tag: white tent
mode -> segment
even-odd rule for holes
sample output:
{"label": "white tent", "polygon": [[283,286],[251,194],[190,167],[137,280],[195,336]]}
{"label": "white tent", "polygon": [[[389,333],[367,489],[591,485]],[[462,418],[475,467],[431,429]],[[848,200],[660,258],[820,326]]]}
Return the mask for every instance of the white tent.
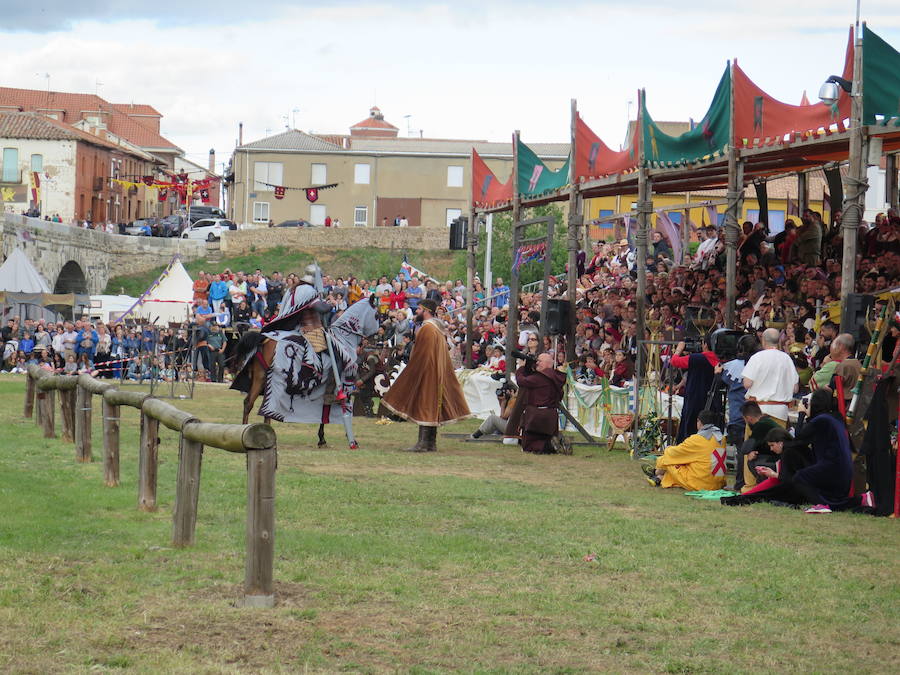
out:
{"label": "white tent", "polygon": [[0,268],[0,290],[18,293],[50,293],[51,290],[47,282],[40,274],[22,250],[18,248],[14,248]]}
{"label": "white tent", "polygon": [[0,290],[6,293],[5,302],[10,308],[11,316],[16,315],[23,318],[55,320],[56,313],[47,309],[42,306],[43,297],[39,295],[27,299],[20,294],[40,294],[51,293],[51,287],[30,261],[22,249],[14,248],[0,267]]}
{"label": "white tent", "polygon": [[119,317],[120,321],[140,319],[147,319],[152,323],[163,325],[172,322],[182,322],[188,319],[192,311],[193,297],[193,281],[188,274],[179,257],[175,256],[166,269],[160,276],[138,299],[132,306]]}
{"label": "white tent", "polygon": [[91,302],[90,313],[91,318],[97,319],[105,323],[112,321],[114,323],[118,322],[120,315],[132,308],[138,299],[134,297],[126,295],[104,295],[90,295]]}

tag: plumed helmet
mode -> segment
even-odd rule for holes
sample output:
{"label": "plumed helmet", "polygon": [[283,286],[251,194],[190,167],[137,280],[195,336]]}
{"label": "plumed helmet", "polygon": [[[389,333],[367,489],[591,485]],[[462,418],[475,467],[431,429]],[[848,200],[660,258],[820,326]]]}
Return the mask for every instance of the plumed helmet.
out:
{"label": "plumed helmet", "polygon": [[304,270],[304,274],[301,278],[301,282],[302,281],[309,284],[314,286],[316,283],[316,275],[320,272],[320,268],[314,263],[310,263]]}

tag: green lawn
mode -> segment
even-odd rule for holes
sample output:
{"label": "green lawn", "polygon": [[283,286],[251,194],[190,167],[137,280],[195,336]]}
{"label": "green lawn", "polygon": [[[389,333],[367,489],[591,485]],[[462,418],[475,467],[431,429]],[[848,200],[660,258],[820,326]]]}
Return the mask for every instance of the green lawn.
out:
{"label": "green lawn", "polygon": [[[393,278],[398,272],[403,261],[404,251],[391,249],[350,249],[342,250],[310,249],[289,249],[285,247],[277,247],[234,257],[227,257],[212,265],[202,259],[186,263],[185,267],[194,279],[199,271],[221,271],[227,268],[236,271],[251,272],[258,268],[267,274],[273,271],[302,273],[305,267],[316,259],[328,275],[347,277],[351,275],[368,280],[384,275]],[[437,279],[465,278],[464,252],[454,251],[411,251],[406,251],[410,263]],[[139,274],[114,277],[108,282],[105,292],[111,294],[123,293],[138,297],[165,270],[164,266]]]}
{"label": "green lawn", "polygon": [[[513,447],[439,439],[439,453],[418,456],[397,451],[414,441],[414,426],[356,421],[361,451],[347,451],[339,427],[329,427],[330,449],[315,450],[313,427],[276,425],[280,447],[276,509],[276,608],[269,610],[235,608],[243,577],[246,476],[243,457],[211,449],[205,452],[195,548],[170,549],[177,448],[175,434],[162,430],[158,513],[137,511],[137,414],[123,407],[121,487],[103,487],[99,412],[94,409],[94,464],[75,464],[73,445],[43,438],[32,420],[22,420],[23,378],[3,375],[0,392],[0,671],[33,673],[128,669],[138,672],[385,671],[753,673],[757,672],[892,673],[900,656],[900,522],[850,514],[815,516],[764,505],[732,509],[649,488],[625,454],[578,446],[574,456],[526,456]],[[207,421],[239,421],[239,395],[213,385],[198,385],[195,400],[175,402]],[[451,427],[451,431],[472,430],[474,420]]]}

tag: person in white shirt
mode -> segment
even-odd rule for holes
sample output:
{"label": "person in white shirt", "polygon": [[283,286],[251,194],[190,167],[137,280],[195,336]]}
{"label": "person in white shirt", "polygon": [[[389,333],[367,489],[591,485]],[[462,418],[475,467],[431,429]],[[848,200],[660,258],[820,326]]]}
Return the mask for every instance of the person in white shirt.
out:
{"label": "person in white shirt", "polygon": [[788,423],[788,405],[799,388],[799,377],[793,362],[789,356],[778,349],[780,334],[777,329],[769,328],[762,333],[762,350],[750,357],[741,374],[746,391],[746,398],[757,402],[762,412],[770,416],[783,427]]}
{"label": "person in white shirt", "polygon": [[705,258],[713,253],[718,239],[716,235],[716,229],[710,225],[705,228],[706,239],[700,243],[694,257],[694,263],[699,265],[703,262]]}

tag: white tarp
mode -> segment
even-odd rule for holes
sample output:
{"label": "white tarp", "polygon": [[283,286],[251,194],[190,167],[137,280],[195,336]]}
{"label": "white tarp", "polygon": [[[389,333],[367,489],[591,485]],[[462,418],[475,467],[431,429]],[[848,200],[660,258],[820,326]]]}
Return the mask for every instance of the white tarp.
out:
{"label": "white tarp", "polygon": [[491,377],[489,372],[481,369],[461,369],[456,371],[457,378],[462,386],[463,393],[472,415],[480,419],[486,419],[490,413],[500,415],[500,407],[496,392],[501,383]]}
{"label": "white tarp", "polygon": [[193,282],[177,255],[160,276],[120,318],[120,320],[133,319],[148,319],[151,323],[162,324],[187,321],[192,310],[193,296]]}
{"label": "white tarp", "polygon": [[134,306],[138,299],[132,296],[124,295],[90,295],[91,302],[90,315],[92,318],[96,318],[105,323],[111,322],[116,323],[121,315]]}

